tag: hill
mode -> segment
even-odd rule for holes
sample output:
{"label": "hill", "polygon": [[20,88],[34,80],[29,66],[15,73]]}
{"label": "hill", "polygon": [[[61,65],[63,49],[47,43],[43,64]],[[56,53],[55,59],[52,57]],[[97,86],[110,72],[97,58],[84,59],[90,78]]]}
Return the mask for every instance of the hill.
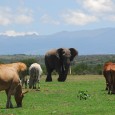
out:
{"label": "hill", "polygon": [[90,30],[73,31],[71,32],[65,31],[57,33],[50,35],[37,35],[19,36],[12,37],[10,36],[5,36],[1,35],[0,38],[0,53],[1,55],[6,54],[30,54],[44,55],[44,53],[48,50],[53,48],[66,47],[70,48],[71,47],[78,49],[79,53],[79,55],[83,55],[100,54],[114,54],[115,45],[114,44],[115,38],[114,40],[115,32],[115,28],[102,28],[104,29]]}

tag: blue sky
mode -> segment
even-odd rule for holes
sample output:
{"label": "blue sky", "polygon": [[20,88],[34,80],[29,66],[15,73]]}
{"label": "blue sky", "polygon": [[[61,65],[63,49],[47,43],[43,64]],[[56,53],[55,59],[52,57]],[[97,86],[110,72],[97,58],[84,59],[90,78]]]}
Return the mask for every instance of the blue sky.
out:
{"label": "blue sky", "polygon": [[110,27],[115,27],[115,0],[0,0],[0,34],[3,35],[15,36],[19,35],[32,34],[34,33],[38,35],[46,35],[51,34],[62,31],[71,31],[92,29]]}

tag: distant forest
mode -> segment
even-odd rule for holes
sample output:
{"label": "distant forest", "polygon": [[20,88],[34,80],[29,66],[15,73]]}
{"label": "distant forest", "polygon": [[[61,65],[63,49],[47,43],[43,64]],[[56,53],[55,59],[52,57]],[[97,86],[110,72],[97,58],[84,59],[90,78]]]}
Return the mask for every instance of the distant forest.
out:
{"label": "distant forest", "polygon": [[[102,74],[103,64],[106,62],[110,62],[108,61],[115,62],[115,55],[80,55],[82,56],[77,56],[71,64],[71,69],[72,73],[70,74],[79,75],[92,74],[96,75],[100,74],[100,75]],[[44,60],[44,55],[30,55],[20,54],[17,54],[13,55],[0,55],[0,63],[9,63],[18,62],[20,61],[26,63],[27,66],[29,67],[32,63],[36,62],[40,64],[41,64],[44,74],[46,74],[46,70]],[[52,72],[55,74],[56,74],[56,72]]]}

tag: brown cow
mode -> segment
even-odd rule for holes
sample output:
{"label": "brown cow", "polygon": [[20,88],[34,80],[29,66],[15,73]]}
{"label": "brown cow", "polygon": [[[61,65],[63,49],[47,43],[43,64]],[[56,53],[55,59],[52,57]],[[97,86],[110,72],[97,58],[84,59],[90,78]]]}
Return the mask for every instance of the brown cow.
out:
{"label": "brown cow", "polygon": [[109,88],[108,83],[109,81],[108,76],[110,76],[110,68],[111,64],[114,64],[112,62],[108,62],[104,64],[103,69],[103,74],[105,78],[106,82],[106,88],[104,89],[108,90],[108,86]]}
{"label": "brown cow", "polygon": [[115,94],[115,63],[110,62],[106,62],[108,63],[105,63],[103,71],[103,74],[105,78],[106,82],[106,90],[108,90],[108,94],[111,94],[109,93],[114,94]]}
{"label": "brown cow", "polygon": [[111,66],[111,70],[110,68],[111,74],[111,93],[114,94],[115,94],[115,64],[114,62]]}
{"label": "brown cow", "polygon": [[24,63],[20,62],[15,62],[17,63],[4,64],[0,64],[0,66],[6,66],[7,65],[9,67],[13,67],[18,73],[23,87],[24,81],[25,83],[25,88],[27,88],[27,83],[26,82],[28,81],[25,81],[25,72],[27,69],[27,67]]}
{"label": "brown cow", "polygon": [[17,107],[21,107],[22,105],[22,100],[24,95],[23,94],[25,93],[22,93],[22,87],[20,83],[19,72],[20,70],[20,72],[24,70],[23,66],[22,69],[20,65],[19,67],[20,64],[19,63],[17,64],[15,63],[14,65],[10,64],[0,64],[0,91],[5,90],[7,97],[6,109],[7,108],[12,108],[13,106],[11,102],[11,95],[14,95],[17,106]]}

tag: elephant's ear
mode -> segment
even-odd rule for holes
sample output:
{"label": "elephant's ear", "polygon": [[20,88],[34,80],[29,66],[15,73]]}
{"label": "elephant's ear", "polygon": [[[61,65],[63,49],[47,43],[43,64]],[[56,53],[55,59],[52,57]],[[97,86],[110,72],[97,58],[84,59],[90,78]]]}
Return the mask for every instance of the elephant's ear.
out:
{"label": "elephant's ear", "polygon": [[74,57],[78,55],[78,51],[77,50],[73,48],[69,48],[69,49],[71,53],[70,61],[73,61]]}
{"label": "elephant's ear", "polygon": [[59,48],[58,50],[57,48],[57,52],[56,56],[60,59],[62,59],[63,52],[63,48]]}

